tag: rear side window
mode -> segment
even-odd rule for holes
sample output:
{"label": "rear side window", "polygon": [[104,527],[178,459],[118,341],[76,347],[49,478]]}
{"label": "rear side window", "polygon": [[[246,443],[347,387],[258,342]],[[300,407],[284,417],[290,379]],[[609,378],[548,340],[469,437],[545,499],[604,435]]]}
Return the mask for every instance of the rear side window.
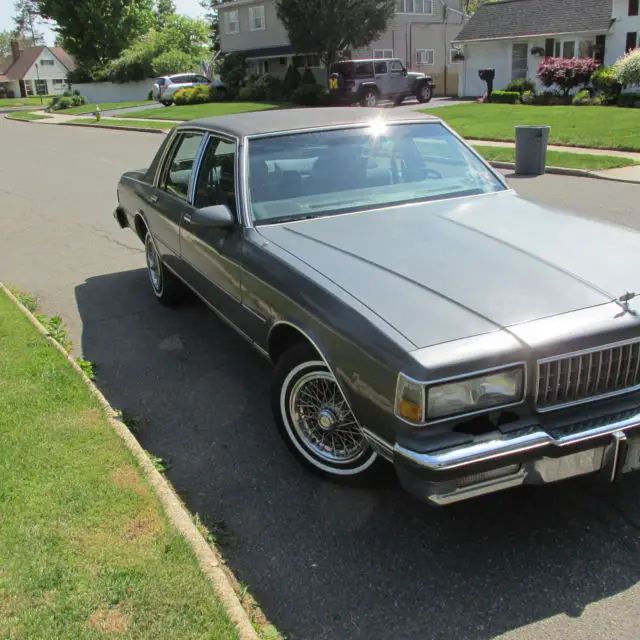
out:
{"label": "rear side window", "polygon": [[159,78],[156,78],[155,83],[156,84],[159,86],[164,86],[166,82],[166,79],[163,77]]}
{"label": "rear side window", "polygon": [[341,75],[348,80],[353,78],[354,69],[352,64],[347,62],[342,63],[336,63],[332,65],[330,69],[331,73],[337,73]]}
{"label": "rear side window", "polygon": [[374,70],[372,62],[364,62],[355,64],[355,78],[365,78],[370,77],[374,75]]}
{"label": "rear side window", "polygon": [[202,83],[207,84],[210,82],[209,79],[204,76],[200,75],[197,75],[195,78],[195,82],[198,82]]}
{"label": "rear side window", "polygon": [[160,188],[175,196],[184,200],[188,200],[188,191],[196,157],[203,137],[202,133],[189,132],[179,135],[169,155],[167,163],[163,171]]}
{"label": "rear side window", "polygon": [[374,66],[375,68],[375,73],[376,75],[385,74],[387,73],[387,63],[385,62],[376,62]]}
{"label": "rear side window", "polygon": [[181,84],[193,82],[193,75],[185,74],[187,75],[180,75],[172,76],[171,78],[171,82],[175,84]]}

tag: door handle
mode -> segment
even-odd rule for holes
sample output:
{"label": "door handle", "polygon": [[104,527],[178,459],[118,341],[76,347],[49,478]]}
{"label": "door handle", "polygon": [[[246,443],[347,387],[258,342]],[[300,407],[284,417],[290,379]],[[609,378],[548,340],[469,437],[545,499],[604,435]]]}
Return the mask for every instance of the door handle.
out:
{"label": "door handle", "polygon": [[191,224],[191,216],[188,214],[184,214],[183,219],[183,221],[187,224]]}
{"label": "door handle", "polygon": [[149,197],[149,201],[152,203],[157,203],[159,199],[160,198],[156,195],[152,195]]}

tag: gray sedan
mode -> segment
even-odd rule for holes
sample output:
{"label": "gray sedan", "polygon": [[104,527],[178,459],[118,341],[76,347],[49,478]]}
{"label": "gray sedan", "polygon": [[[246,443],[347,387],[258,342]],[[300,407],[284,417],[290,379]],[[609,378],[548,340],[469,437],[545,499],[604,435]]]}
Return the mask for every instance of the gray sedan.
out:
{"label": "gray sedan", "polygon": [[125,173],[118,184],[117,222],[132,229],[144,244],[152,294],[164,305],[179,304],[191,290],[274,364],[271,405],[276,425],[292,454],[305,466],[331,479],[353,483],[371,482],[391,461],[405,489],[430,502],[444,504],[523,484],[542,484],[585,474],[598,474],[608,482],[640,467],[640,322],[637,292],[640,285],[640,239],[636,232],[540,207],[521,199],[473,149],[436,117],[371,109],[328,108],[266,111],[187,122],[176,127],[164,141],[149,168]]}

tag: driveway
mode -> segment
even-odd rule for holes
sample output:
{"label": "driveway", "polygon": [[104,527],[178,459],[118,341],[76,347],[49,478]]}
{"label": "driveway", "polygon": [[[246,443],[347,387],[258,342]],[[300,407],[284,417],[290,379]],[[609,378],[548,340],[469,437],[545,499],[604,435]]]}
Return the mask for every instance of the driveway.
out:
{"label": "driveway", "polygon": [[[149,293],[141,247],[131,232],[120,231],[112,217],[117,179],[122,171],[146,165],[162,139],[157,135],[24,124],[0,119],[0,139],[9,153],[0,154],[0,279],[40,296],[45,312],[60,314],[68,321],[76,352],[97,363],[97,383],[114,406],[138,418],[141,445],[170,463],[169,477],[190,509],[208,523],[236,576],[248,585],[270,618],[292,640],[407,640],[508,638],[522,640],[565,639],[637,639],[640,626],[640,524],[640,477],[629,477],[616,487],[585,480],[543,489],[509,492],[440,510],[420,504],[393,484],[377,491],[349,490],[319,481],[295,464],[276,435],[267,406],[270,365],[197,302],[179,311],[161,308]],[[511,181],[524,197],[559,206],[577,208],[585,215],[639,228],[638,186],[553,176]]]}

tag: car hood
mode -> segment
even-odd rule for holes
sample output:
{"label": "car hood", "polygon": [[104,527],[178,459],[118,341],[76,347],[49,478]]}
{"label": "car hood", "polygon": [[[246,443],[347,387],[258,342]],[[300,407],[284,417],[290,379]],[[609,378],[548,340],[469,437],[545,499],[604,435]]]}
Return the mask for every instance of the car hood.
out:
{"label": "car hood", "polygon": [[259,227],[258,233],[308,265],[353,296],[419,348],[488,332],[525,322],[606,303],[640,286],[640,235],[635,231],[536,206],[509,191],[493,194],[428,203]]}

